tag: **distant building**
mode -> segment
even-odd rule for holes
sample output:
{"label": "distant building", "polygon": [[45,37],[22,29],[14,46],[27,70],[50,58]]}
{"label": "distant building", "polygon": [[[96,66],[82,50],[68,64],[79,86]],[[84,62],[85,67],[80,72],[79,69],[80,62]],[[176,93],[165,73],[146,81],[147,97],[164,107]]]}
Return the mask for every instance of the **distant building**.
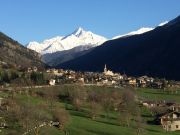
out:
{"label": "distant building", "polygon": [[125,82],[127,85],[136,86],[137,86],[136,78],[135,78],[130,77],[126,79]]}
{"label": "distant building", "polygon": [[34,71],[32,72],[37,72],[38,70],[38,68],[34,66],[32,70]]}
{"label": "distant building", "polygon": [[54,86],[56,82],[56,80],[52,79],[49,80],[49,85]]}
{"label": "distant building", "polygon": [[59,69],[49,69],[47,70],[46,71],[46,72],[52,74],[56,76],[63,76],[64,72],[62,69],[57,70]]}
{"label": "distant building", "polygon": [[166,114],[161,117],[161,125],[162,125],[164,130],[169,131],[178,131],[179,130],[180,132],[180,112],[173,111],[175,112],[171,112]]}
{"label": "distant building", "polygon": [[107,79],[105,80],[103,80],[102,83],[104,85],[111,85],[116,82],[111,81]]}
{"label": "distant building", "polygon": [[159,81],[158,81],[151,83],[151,87],[159,89],[162,89],[163,87],[163,83]]}
{"label": "distant building", "polygon": [[173,111],[176,111],[180,112],[180,104],[174,104],[170,106],[169,109]]}
{"label": "distant building", "polygon": [[85,80],[84,82],[84,78],[79,78],[78,81],[79,83],[84,84]]}
{"label": "distant building", "polygon": [[29,67],[27,70],[28,73],[35,72],[39,71],[38,70],[38,68],[34,66],[35,67]]}
{"label": "distant building", "polygon": [[27,70],[28,73],[31,73],[32,71],[33,70],[29,67]]}
{"label": "distant building", "polygon": [[104,69],[104,74],[108,76],[113,76],[114,74],[111,70],[107,70],[106,63]]}

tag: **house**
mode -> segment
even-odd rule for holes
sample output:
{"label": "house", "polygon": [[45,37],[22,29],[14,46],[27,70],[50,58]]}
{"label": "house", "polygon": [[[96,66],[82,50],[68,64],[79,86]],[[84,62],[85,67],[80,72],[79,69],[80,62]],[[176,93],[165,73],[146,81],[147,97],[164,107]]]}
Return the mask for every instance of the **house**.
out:
{"label": "house", "polygon": [[156,102],[154,101],[147,100],[149,101],[142,101],[142,105],[148,108],[155,107],[156,107]]}
{"label": "house", "polygon": [[111,81],[112,84],[116,84],[117,82],[114,80]]}
{"label": "house", "polygon": [[29,73],[33,72],[37,72],[38,70],[38,68],[34,66],[35,67],[28,67],[27,72]]}
{"label": "house", "polygon": [[138,87],[144,87],[142,88],[146,87],[146,81],[144,77],[140,77],[138,78],[137,79],[137,83]]}
{"label": "house", "polygon": [[63,76],[64,72],[62,69],[58,70],[59,69],[50,69],[46,70],[46,72],[52,74],[56,76]]}
{"label": "house", "polygon": [[180,112],[180,104],[174,104],[170,106],[169,109],[173,111],[176,111]]}
{"label": "house", "polygon": [[163,87],[163,83],[159,81],[155,82],[154,81],[151,85],[151,87],[159,89],[162,89]]}
{"label": "house", "polygon": [[56,80],[52,79],[49,80],[49,85],[54,86],[56,82]]}
{"label": "house", "polygon": [[28,73],[31,73],[32,72],[32,68],[30,66],[27,70]]}
{"label": "house", "polygon": [[123,80],[123,76],[121,74],[115,73],[112,78],[114,79],[112,80]]}
{"label": "house", "polygon": [[81,78],[79,78],[78,81],[80,84],[84,84],[84,82],[85,82],[83,77]]}
{"label": "house", "polygon": [[164,115],[160,118],[161,124],[164,130],[169,131],[178,131],[179,130],[180,132],[180,112],[174,111],[169,113],[168,113]]}
{"label": "house", "polygon": [[34,66],[33,69],[32,67],[33,72],[37,72],[38,70],[38,68]]}
{"label": "house", "polygon": [[[149,77],[145,75],[145,76],[138,77],[137,80],[137,86],[140,87],[144,87],[142,88],[146,87],[150,87],[153,82],[154,82],[154,78],[150,77]],[[155,87],[157,87],[157,84],[152,85]]]}
{"label": "house", "polygon": [[142,105],[148,108],[159,107],[168,107],[166,101],[162,101],[164,100],[160,101],[162,100],[157,101],[148,100],[144,101],[141,101]]}
{"label": "house", "polygon": [[126,84],[133,86],[137,86],[137,83],[135,78],[132,78],[130,77],[125,80]]}
{"label": "house", "polygon": [[76,78],[75,74],[71,74],[73,75],[68,75],[68,79],[75,79]]}

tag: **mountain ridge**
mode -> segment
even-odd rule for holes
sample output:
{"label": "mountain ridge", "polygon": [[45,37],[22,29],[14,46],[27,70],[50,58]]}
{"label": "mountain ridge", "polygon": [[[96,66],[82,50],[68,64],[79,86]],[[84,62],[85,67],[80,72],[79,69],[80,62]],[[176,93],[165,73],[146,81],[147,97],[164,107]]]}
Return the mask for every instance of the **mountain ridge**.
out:
{"label": "mountain ridge", "polygon": [[176,62],[180,55],[179,51],[180,49],[180,38],[177,36],[180,35],[180,16],[179,16],[168,23],[163,25],[155,28],[155,29],[145,33],[137,35],[134,35],[105,42],[103,45],[97,47],[90,52],[78,58],[61,64],[56,67],[59,68],[63,68],[76,70],[89,71],[102,71],[105,63],[109,68],[117,72],[126,73],[126,74],[135,76],[148,75],[153,77],[157,77],[164,78],[180,80],[180,70],[179,72],[180,64]]}
{"label": "mountain ridge", "polygon": [[5,33],[0,32],[0,61],[12,66],[16,68],[17,67],[30,67],[35,66],[39,68],[44,68],[46,66],[41,60],[41,56],[36,52],[25,47],[16,41],[4,34]]}
{"label": "mountain ridge", "polygon": [[93,47],[97,46],[103,43],[108,40],[106,38],[95,34],[89,31],[86,31],[82,28],[80,27],[77,29],[72,33],[66,36],[59,36],[49,39],[45,40],[41,43],[35,42],[30,42],[27,46],[27,48],[34,50],[43,55],[44,54],[50,53],[54,53],[60,51],[69,50],[75,47],[86,45],[91,45]]}

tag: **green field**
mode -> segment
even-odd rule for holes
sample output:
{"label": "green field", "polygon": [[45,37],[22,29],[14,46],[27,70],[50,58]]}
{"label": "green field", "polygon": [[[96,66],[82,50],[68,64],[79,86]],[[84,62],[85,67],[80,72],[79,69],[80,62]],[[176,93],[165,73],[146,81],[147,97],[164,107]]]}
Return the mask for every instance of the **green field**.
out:
{"label": "green field", "polygon": [[174,101],[180,103],[180,90],[177,91],[177,93],[172,93],[174,94],[165,91],[164,93],[164,91],[160,89],[156,89],[142,88],[138,88],[137,90],[136,88],[137,95],[146,99],[153,100],[163,100]]}
{"label": "green field", "polygon": [[[88,114],[88,110],[86,106],[82,107],[80,111],[74,110],[72,105],[68,103],[66,103],[62,100],[55,101],[55,103],[59,108],[64,108],[66,107],[70,115],[70,120],[68,124],[67,126],[66,124],[66,130],[68,131],[69,135],[136,135],[136,127],[134,126],[129,127],[125,126],[121,126],[117,121],[117,115],[119,115],[115,112],[110,112],[109,114],[109,118],[105,117],[105,112],[102,111],[98,117],[94,120],[91,119]],[[141,107],[141,113],[144,123],[143,129],[141,133],[143,135],[179,135],[180,133],[180,132],[165,132],[160,125],[147,124],[147,120],[148,121],[154,120],[150,113],[148,109]],[[136,89],[136,94],[137,92],[138,97],[141,97],[149,99],[160,100],[175,100],[180,103],[180,95],[179,93],[175,94],[168,94],[159,90],[151,89]],[[21,101],[23,103],[24,101],[24,103],[28,102],[34,105],[36,105],[41,104],[46,102],[46,100],[42,98],[34,96],[29,96],[21,94],[15,94],[15,97]],[[64,135],[64,133],[60,130],[58,128],[52,127],[47,126],[40,129],[40,135]],[[98,91],[104,90],[108,90],[110,91],[114,89],[112,88],[91,87],[93,88],[88,88],[89,90],[92,89]],[[11,132],[7,129],[2,129],[2,131],[0,134],[5,135],[10,133]],[[6,97],[7,93],[2,92],[1,91],[0,96]],[[38,91],[38,90],[42,91],[44,89],[37,89],[34,91]],[[34,133],[33,132],[28,135],[34,135]],[[56,87],[52,89],[58,89],[58,87]],[[50,90],[53,88],[45,88]],[[120,91],[122,90],[120,89],[115,89]],[[23,134],[21,133],[15,133],[18,134]]]}

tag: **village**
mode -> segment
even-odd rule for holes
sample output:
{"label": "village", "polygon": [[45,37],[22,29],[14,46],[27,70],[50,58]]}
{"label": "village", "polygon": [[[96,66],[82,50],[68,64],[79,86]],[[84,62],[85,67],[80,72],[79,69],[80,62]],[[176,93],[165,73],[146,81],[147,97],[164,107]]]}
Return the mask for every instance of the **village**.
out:
{"label": "village", "polygon": [[[41,85],[37,85],[31,86],[31,87],[38,88],[44,88],[49,87],[60,86],[66,84],[86,86],[110,87],[115,88],[131,88],[135,89],[140,88],[146,88],[155,89],[159,90],[166,91],[168,90],[170,94],[173,93],[178,93],[177,89],[179,88],[180,84],[179,82],[175,81],[170,81],[163,79],[159,79],[151,77],[146,76],[136,77],[130,77],[125,74],[115,73],[107,68],[106,64],[104,67],[104,71],[102,73],[98,72],[76,72],[72,70],[54,69],[48,69],[45,71],[39,71],[37,67],[28,68],[26,71],[26,74],[40,73],[44,72],[48,75],[48,79],[45,84]],[[161,125],[162,129],[167,132],[170,131],[180,131],[180,105],[178,102],[171,100],[151,100],[144,98],[137,98],[136,101],[139,105],[144,107],[148,109],[152,114],[154,118],[153,123],[157,125]],[[5,102],[6,98],[0,97],[0,109],[1,111],[9,109],[9,105]],[[6,122],[4,121],[3,117],[0,117],[0,128],[6,128],[7,126]],[[31,88],[28,86],[29,87],[21,87],[24,88],[29,88],[27,89]],[[119,110],[116,107],[115,110]]]}
{"label": "village", "polygon": [[[76,72],[71,70],[55,69],[50,69],[46,70],[47,73],[53,75],[53,76],[49,81],[49,85],[54,86],[52,85],[71,84],[92,85],[101,86],[116,87],[116,88],[120,87],[147,88],[160,89],[164,90],[168,89],[172,90],[169,92],[173,92],[177,93],[175,89],[179,88],[180,84],[179,82],[174,81],[170,81],[163,79],[159,79],[151,77],[146,76],[136,77],[129,77],[125,74],[115,73],[107,68],[106,64],[104,67],[104,72],[100,73],[90,72]],[[164,101],[166,100],[160,101],[156,101],[150,100],[142,99],[137,101],[139,102],[139,103],[151,110],[156,111],[160,108],[164,110],[166,110],[160,115],[159,115],[155,118],[157,123],[157,124],[161,124],[164,130],[167,131],[175,131],[180,130],[180,104],[177,103],[173,101]],[[34,71],[37,71],[36,67]]]}
{"label": "village", "polygon": [[[55,75],[54,79],[49,80],[49,85],[52,85],[64,83],[78,83],[84,85],[90,85],[105,86],[124,87],[128,87],[128,86],[132,87],[151,88],[158,89],[162,89],[164,90],[168,88],[172,88],[172,92],[174,90],[173,87],[177,87],[176,88],[180,86],[180,82],[170,82],[164,79],[157,79],[150,77],[146,76],[136,77],[138,78],[132,77],[128,77],[127,75],[118,73],[114,73],[113,71],[107,69],[107,67],[105,64],[104,70],[105,71],[101,73],[87,72],[76,72],[71,70],[67,70],[59,69],[61,70],[54,69],[50,69],[45,72],[47,72]],[[152,101],[148,100],[148,101],[144,99],[145,100],[138,100],[141,104],[149,109],[153,110],[157,109],[158,111],[158,107],[163,108],[167,111],[155,118],[156,119],[158,119],[157,124],[161,124],[164,130],[167,131],[175,131],[180,130],[180,104],[177,103],[173,101]]]}
{"label": "village", "polygon": [[[125,74],[115,73],[107,68],[107,67],[105,64],[104,71],[105,72],[76,72],[72,70],[54,69],[49,69],[45,72],[53,76],[52,77],[49,81],[49,85],[52,85],[68,83],[77,83],[87,85],[109,86],[113,86],[116,87],[120,86],[124,87],[129,86],[134,87],[149,88],[164,89],[170,87],[178,87],[180,86],[180,82],[174,81],[169,81],[164,79],[160,79],[146,76],[136,77],[132,77],[128,76]],[[37,72],[37,68],[33,69],[35,70],[30,70],[29,68],[28,72],[33,72],[31,71]]]}

